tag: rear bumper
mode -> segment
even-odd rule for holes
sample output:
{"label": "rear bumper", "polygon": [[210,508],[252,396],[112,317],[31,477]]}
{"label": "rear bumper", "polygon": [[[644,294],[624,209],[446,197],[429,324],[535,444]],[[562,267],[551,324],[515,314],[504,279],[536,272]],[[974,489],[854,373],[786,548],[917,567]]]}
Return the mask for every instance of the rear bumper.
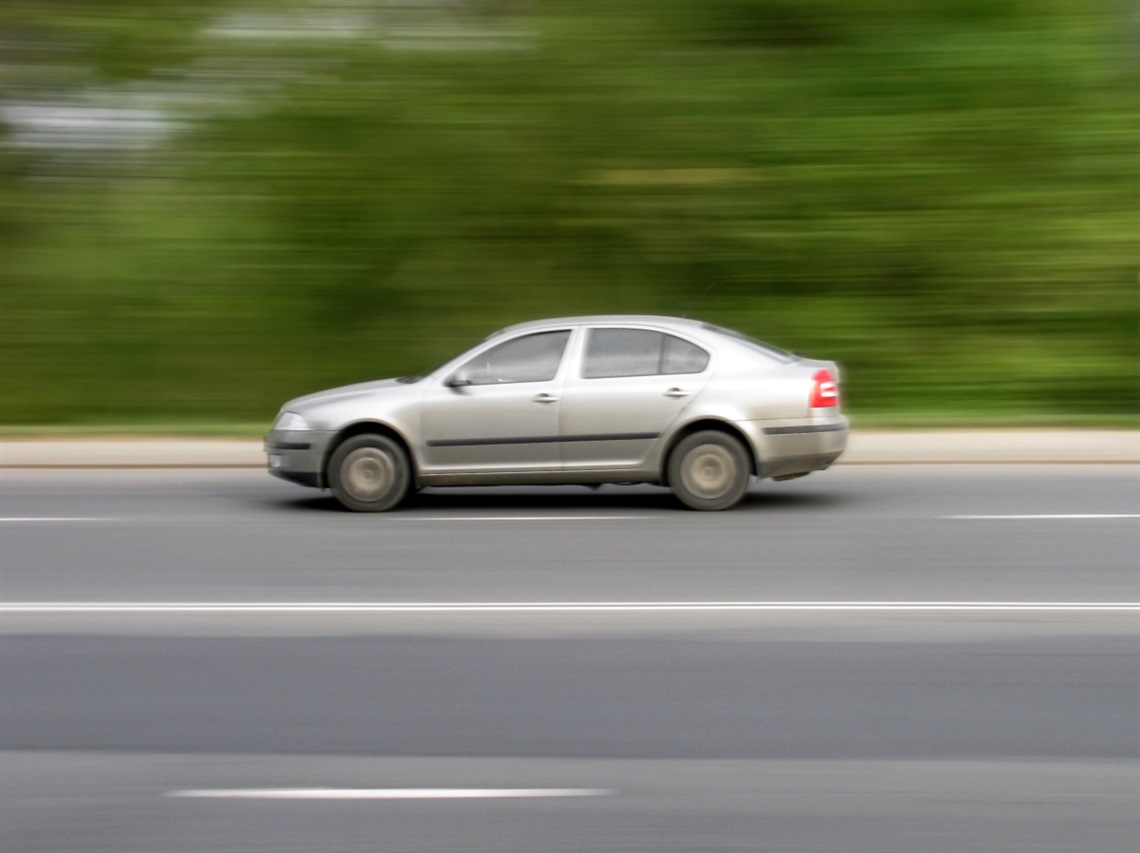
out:
{"label": "rear bumper", "polygon": [[846,447],[849,431],[849,422],[844,416],[837,416],[824,421],[772,422],[753,422],[758,459],[758,469],[760,478],[783,477],[826,469],[842,454]]}

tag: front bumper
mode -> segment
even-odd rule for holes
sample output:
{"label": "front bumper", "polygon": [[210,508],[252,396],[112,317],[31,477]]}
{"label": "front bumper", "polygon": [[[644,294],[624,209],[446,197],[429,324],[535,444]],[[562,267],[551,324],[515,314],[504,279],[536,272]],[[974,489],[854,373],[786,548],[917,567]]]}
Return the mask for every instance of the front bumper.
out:
{"label": "front bumper", "polygon": [[263,448],[267,456],[267,469],[270,474],[289,481],[310,487],[325,488],[324,467],[325,452],[334,433],[322,431],[287,431],[273,430],[264,437]]}

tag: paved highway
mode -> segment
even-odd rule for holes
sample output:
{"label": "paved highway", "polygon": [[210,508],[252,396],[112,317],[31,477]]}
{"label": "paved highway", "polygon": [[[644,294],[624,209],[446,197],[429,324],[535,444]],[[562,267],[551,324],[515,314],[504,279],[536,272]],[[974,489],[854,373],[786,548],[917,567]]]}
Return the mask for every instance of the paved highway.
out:
{"label": "paved highway", "polygon": [[852,466],[784,484],[761,483],[737,511],[706,515],[679,510],[665,491],[646,487],[422,492],[406,510],[378,517],[344,514],[328,499],[252,471],[4,470],[0,474],[0,847],[3,851],[734,851],[1134,851],[1140,844],[1140,481],[1136,466],[986,466]]}

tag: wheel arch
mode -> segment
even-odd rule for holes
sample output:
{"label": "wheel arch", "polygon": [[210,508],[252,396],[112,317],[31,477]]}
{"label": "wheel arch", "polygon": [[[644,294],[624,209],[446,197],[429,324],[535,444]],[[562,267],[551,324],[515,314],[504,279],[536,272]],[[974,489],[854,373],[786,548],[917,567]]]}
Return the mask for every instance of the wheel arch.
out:
{"label": "wheel arch", "polygon": [[329,488],[328,466],[334,452],[346,440],[361,435],[382,435],[398,443],[404,451],[410,464],[413,481],[413,487],[417,489],[421,487],[417,463],[410,444],[400,432],[387,424],[374,421],[360,421],[344,426],[328,444],[324,451],[319,472],[321,488]]}
{"label": "wheel arch", "polygon": [[670,458],[677,445],[688,436],[701,431],[716,431],[724,433],[740,441],[747,452],[750,462],[750,474],[757,477],[760,469],[760,462],[756,448],[746,434],[730,422],[714,418],[701,418],[686,424],[671,434],[663,450],[660,460],[660,483],[669,485],[668,467]]}

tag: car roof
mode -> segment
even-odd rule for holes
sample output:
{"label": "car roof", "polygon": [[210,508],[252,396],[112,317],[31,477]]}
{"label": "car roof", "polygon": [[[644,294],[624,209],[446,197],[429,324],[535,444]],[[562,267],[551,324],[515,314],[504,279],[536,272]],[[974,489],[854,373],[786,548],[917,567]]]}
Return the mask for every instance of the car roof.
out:
{"label": "car roof", "polygon": [[492,337],[504,334],[548,328],[587,325],[645,325],[686,329],[708,328],[707,324],[697,320],[659,315],[629,315],[591,315],[554,318],[531,321],[513,325],[496,332]]}

